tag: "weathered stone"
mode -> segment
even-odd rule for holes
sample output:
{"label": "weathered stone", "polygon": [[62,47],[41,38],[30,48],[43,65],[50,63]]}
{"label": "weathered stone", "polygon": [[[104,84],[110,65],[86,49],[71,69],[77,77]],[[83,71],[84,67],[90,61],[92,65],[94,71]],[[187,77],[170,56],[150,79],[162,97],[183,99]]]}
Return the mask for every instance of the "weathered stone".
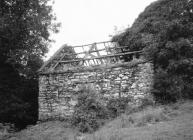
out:
{"label": "weathered stone", "polygon": [[122,97],[133,96],[136,102],[137,102],[147,94],[149,94],[152,86],[152,82],[153,72],[152,64],[148,63],[144,63],[146,64],[141,64],[137,67],[132,68],[128,69],[123,67],[106,70],[92,72],[70,73],[61,74],[53,75],[47,75],[49,76],[41,75],[39,78],[39,119],[41,120],[56,117],[64,118],[73,114],[73,109],[77,102],[77,94],[79,94],[83,86],[91,86],[95,90],[97,94],[99,94],[105,98],[105,100],[108,99],[117,97],[117,98],[121,95]]}

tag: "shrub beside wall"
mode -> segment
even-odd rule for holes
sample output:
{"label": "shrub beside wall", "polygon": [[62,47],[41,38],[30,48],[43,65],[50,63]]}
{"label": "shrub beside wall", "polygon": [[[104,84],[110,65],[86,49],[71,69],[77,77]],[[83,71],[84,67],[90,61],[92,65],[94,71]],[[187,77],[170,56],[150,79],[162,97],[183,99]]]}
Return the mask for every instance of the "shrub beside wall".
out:
{"label": "shrub beside wall", "polygon": [[96,91],[91,89],[91,87],[84,87],[80,92],[78,97],[78,101],[74,108],[74,112],[72,116],[72,125],[77,127],[78,128],[80,132],[92,132],[99,128],[104,122],[108,117],[108,112],[106,108],[100,101],[100,99],[96,93]]}

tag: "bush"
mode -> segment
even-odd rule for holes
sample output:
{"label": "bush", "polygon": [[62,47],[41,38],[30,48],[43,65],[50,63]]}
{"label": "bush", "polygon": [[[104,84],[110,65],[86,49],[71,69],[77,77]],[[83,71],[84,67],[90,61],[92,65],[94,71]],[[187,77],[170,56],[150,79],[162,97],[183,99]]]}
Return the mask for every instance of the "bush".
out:
{"label": "bush", "polygon": [[78,96],[78,102],[76,106],[75,105],[75,110],[73,114],[72,121],[72,125],[78,128],[80,132],[92,132],[98,129],[104,122],[104,120],[108,118],[108,114],[106,108],[100,103],[96,93],[95,92],[95,91],[89,88],[83,88],[80,92]]}
{"label": "bush", "polygon": [[154,86],[152,92],[156,100],[156,101],[164,103],[175,102],[180,99],[182,99],[187,98],[192,99],[193,95],[191,91],[192,91],[193,87],[192,86],[193,82],[189,78],[185,78],[188,76],[186,75],[181,75],[171,74],[162,70],[158,70],[160,71],[156,71],[154,81]]}
{"label": "bush", "polygon": [[143,108],[147,107],[148,106],[154,106],[155,104],[155,103],[154,99],[152,95],[147,95],[143,98],[141,98],[141,103],[140,107]]}
{"label": "bush", "polygon": [[150,107],[148,108],[147,108],[141,112],[140,112],[136,115],[138,116],[134,118],[137,120],[134,120],[136,126],[143,126],[149,123],[153,123],[163,121],[165,121],[169,119],[169,117],[166,113],[165,115],[164,109],[159,107],[158,108],[154,108]]}
{"label": "bush", "polygon": [[[154,66],[154,84],[152,92],[156,100],[162,103],[166,103],[173,102],[186,98],[193,99],[193,93],[192,95],[193,85],[193,45],[193,27],[192,20],[193,14],[192,9],[193,5],[193,1],[177,0],[158,0],[158,1],[150,5],[141,13],[132,26],[123,33],[114,37],[112,41],[116,41],[122,46],[128,46],[128,51],[144,50],[144,55],[147,60],[151,60]],[[185,13],[182,15],[178,14],[180,13]],[[126,61],[128,59],[123,59]]]}
{"label": "bush", "polygon": [[122,97],[120,98],[114,98],[109,100],[107,104],[107,108],[109,112],[109,116],[112,118],[114,118],[121,114],[122,112],[123,114],[128,106],[128,102],[131,101],[131,98],[127,97]]}

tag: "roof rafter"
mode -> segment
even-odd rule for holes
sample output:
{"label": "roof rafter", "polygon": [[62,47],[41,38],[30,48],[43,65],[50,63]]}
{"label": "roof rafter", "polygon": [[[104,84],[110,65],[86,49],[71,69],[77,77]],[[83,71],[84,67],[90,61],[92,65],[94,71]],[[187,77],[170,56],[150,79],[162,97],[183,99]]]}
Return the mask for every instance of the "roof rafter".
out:
{"label": "roof rafter", "polygon": [[[70,53],[70,54],[63,51],[64,50],[66,46],[64,45],[47,61],[44,64],[38,71],[40,73],[42,73],[44,71],[54,71],[56,67],[60,64],[69,64],[73,65],[75,62],[79,62],[75,64],[77,64],[80,66],[88,67],[92,65],[97,66],[109,63],[114,63],[118,62],[121,58],[121,56],[126,56],[135,54],[139,54],[143,52],[144,51],[138,51],[128,52],[127,48],[129,47],[127,46],[118,46],[120,45],[116,42],[107,41],[101,42],[83,45],[77,46],[71,46],[72,48],[73,49],[81,47],[83,50],[82,52],[72,53]],[[76,58],[71,60],[62,60],[66,57],[64,56],[69,56],[73,55],[73,54],[79,57]],[[104,46],[101,48],[98,48],[97,44],[98,45],[102,46],[99,44],[101,44]],[[121,49],[123,51],[119,51],[122,53],[118,53],[117,49]],[[84,56],[82,57],[78,56],[81,55],[84,54]],[[85,48],[89,49],[87,50],[89,51],[85,51]]]}

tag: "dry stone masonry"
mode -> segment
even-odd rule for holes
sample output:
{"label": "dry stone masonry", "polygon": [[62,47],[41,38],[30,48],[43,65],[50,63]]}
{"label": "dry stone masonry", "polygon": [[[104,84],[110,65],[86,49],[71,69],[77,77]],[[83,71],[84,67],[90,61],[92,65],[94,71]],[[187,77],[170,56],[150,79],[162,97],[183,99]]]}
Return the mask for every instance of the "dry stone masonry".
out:
{"label": "dry stone masonry", "polygon": [[[151,89],[153,76],[153,67],[151,63],[148,62],[144,63],[139,63],[138,65],[130,67],[125,66],[123,67],[112,67],[96,69],[91,70],[77,71],[70,70],[62,72],[63,69],[60,69],[56,72],[52,72],[44,74],[40,74],[39,79],[39,119],[43,120],[51,118],[64,118],[72,116],[74,106],[76,105],[79,92],[83,86],[88,86],[93,88],[96,92],[96,93],[102,97],[101,99],[105,101],[111,98],[128,97],[132,97],[136,103],[141,101],[139,100],[144,97],[149,95]],[[135,61],[140,62],[142,59],[131,60],[131,63]],[[117,62],[117,66],[118,64],[121,62]]]}

